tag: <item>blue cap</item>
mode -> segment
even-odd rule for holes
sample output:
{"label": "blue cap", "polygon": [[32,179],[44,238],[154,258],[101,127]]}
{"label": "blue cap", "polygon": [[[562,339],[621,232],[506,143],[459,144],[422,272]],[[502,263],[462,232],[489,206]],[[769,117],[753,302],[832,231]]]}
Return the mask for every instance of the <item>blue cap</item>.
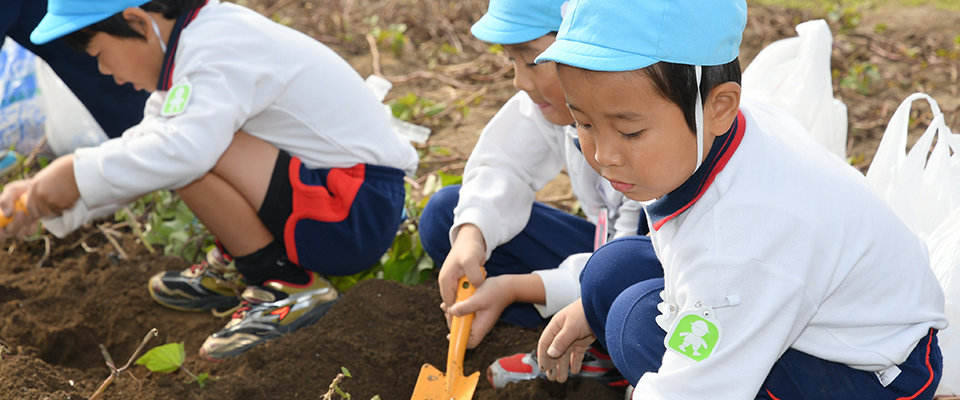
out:
{"label": "blue cap", "polygon": [[151,0],[49,0],[46,14],[30,35],[30,39],[34,44],[41,45],[106,19],[130,7],[137,7],[149,2]]}
{"label": "blue cap", "polygon": [[563,11],[566,7],[567,0],[490,0],[487,12],[479,21],[472,26],[471,33],[481,40],[488,42],[508,45],[528,42],[560,29]]}
{"label": "blue cap", "polygon": [[552,61],[594,71],[625,71],[641,69],[660,61],[690,65],[710,66],[726,64],[738,56],[743,31],[746,24],[747,6],[745,0],[573,0],[562,23],[557,40],[536,58],[536,62]]}

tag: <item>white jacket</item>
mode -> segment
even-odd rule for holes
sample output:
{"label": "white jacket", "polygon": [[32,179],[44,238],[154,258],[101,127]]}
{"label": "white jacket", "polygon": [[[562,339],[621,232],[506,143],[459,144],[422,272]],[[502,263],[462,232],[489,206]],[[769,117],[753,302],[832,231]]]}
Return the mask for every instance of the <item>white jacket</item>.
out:
{"label": "white jacket", "polygon": [[[611,238],[637,234],[641,204],[627,199],[589,166],[574,141],[577,137],[573,126],[558,126],[546,120],[526,93],[521,91],[512,97],[487,124],[466,165],[460,197],[450,235],[451,244],[455,241],[460,226],[468,223],[476,225],[482,233],[486,244],[488,259],[495,248],[513,239],[527,225],[535,198],[535,191],[540,190],[566,166],[573,192],[589,221],[596,225],[601,208],[607,207]],[[542,316],[550,316],[580,297],[579,274],[591,253],[570,255],[557,269],[536,271],[543,281],[546,294],[546,305],[536,305]]]}
{"label": "white jacket", "polygon": [[176,48],[172,83],[188,79],[192,87],[192,94],[184,113],[169,117],[160,116],[160,110],[168,91],[158,90],[146,102],[143,122],[97,147],[79,149],[75,152],[74,173],[81,196],[75,206],[60,217],[44,220],[45,228],[62,237],[90,219],[104,215],[151,191],[183,187],[210,171],[230,144],[236,131],[242,130],[298,157],[310,168],[348,167],[360,163],[398,168],[411,175],[417,169],[418,155],[408,141],[393,130],[381,104],[348,63],[321,43],[297,31],[276,23],[245,7],[211,0],[181,32]]}
{"label": "white jacket", "polygon": [[772,366],[788,348],[865,371],[882,371],[902,362],[930,328],[946,328],[943,293],[930,268],[926,246],[869,187],[863,175],[813,141],[796,120],[778,108],[744,102],[741,107],[746,127],[738,147],[728,149],[729,162],[687,210],[673,214],[691,201],[670,194],[647,206],[654,246],[666,272],[659,324],[668,332],[679,314],[709,306],[723,333],[710,358],[696,362],[668,348],[659,372],[644,374],[636,388],[633,399],[682,399],[747,400],[755,397]]}

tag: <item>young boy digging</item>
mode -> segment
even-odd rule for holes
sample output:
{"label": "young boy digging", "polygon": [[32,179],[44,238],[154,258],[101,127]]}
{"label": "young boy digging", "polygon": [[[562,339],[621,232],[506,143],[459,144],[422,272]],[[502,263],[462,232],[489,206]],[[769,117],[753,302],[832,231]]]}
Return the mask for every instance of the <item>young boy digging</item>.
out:
{"label": "young boy digging", "polygon": [[[648,237],[636,235],[641,223],[641,206],[617,192],[585,162],[554,66],[533,64],[533,60],[554,41],[562,19],[564,0],[543,0],[531,1],[491,0],[486,14],[472,27],[472,33],[481,40],[503,45],[515,67],[514,85],[521,91],[505,104],[485,128],[466,165],[463,186],[446,187],[431,198],[421,218],[420,228],[424,249],[442,267],[438,281],[448,316],[476,313],[467,346],[476,347],[499,319],[519,326],[537,326],[580,296],[579,274],[594,248],[595,231],[605,243],[609,223],[611,238],[631,237],[637,257],[651,265],[649,278],[663,276]],[[587,220],[535,202],[535,193],[557,175],[565,166],[573,189]],[[534,353],[501,358],[488,368],[487,377],[495,387],[540,376]],[[626,384],[601,347],[590,349],[588,368],[578,375],[610,384]],[[468,299],[452,305],[458,279],[465,275],[477,286],[477,292]],[[485,280],[481,267],[488,273]]]}
{"label": "young boy digging", "polygon": [[[392,130],[381,106],[355,71],[330,49],[301,33],[275,23],[244,7],[212,0],[51,0],[48,13],[30,37],[37,44],[65,36],[64,41],[98,59],[100,70],[117,81],[153,92],[147,103],[144,120],[118,138],[58,159],[31,179],[10,183],[0,195],[0,205],[7,216],[14,210],[14,201],[24,195],[28,217],[20,214],[8,232],[15,232],[38,217],[58,237],[153,190],[174,189],[235,259],[235,266],[247,285],[242,292],[242,305],[223,329],[208,338],[199,353],[214,361],[241,353],[259,343],[316,322],[339,296],[322,275],[350,275],[372,266],[391,243],[401,220],[404,176],[416,170],[417,154],[409,143]],[[161,305],[196,311],[233,302],[233,290],[225,285],[219,271],[205,263],[181,272],[164,272],[151,279],[150,292]]]}
{"label": "young boy digging", "polygon": [[634,275],[629,252],[619,254],[616,245],[603,248],[584,268],[581,300],[560,311],[545,329],[539,344],[539,364],[549,377],[564,381],[568,367],[576,371],[587,344],[598,338],[609,350],[615,364],[635,387],[633,399],[931,399],[940,378],[942,360],[935,334],[946,326],[943,293],[931,271],[925,245],[870,188],[860,173],[815,143],[796,120],[775,107],[740,101],[738,50],[748,8],[743,0],[650,1],[624,0],[584,0],[573,2],[555,43],[537,59],[555,61],[588,163],[629,198],[645,202],[653,243],[663,264],[664,279],[642,279]]}

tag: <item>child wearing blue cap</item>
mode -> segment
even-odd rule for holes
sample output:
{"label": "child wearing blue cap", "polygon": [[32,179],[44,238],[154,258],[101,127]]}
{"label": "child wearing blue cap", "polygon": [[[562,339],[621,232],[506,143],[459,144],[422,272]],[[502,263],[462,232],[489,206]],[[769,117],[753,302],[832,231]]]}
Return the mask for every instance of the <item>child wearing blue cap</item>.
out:
{"label": "child wearing blue cap", "polygon": [[58,38],[96,58],[101,72],[112,76],[118,84],[128,83],[151,92],[142,122],[117,138],[57,159],[32,178],[7,185],[0,196],[0,205],[7,216],[13,212],[15,201],[25,201],[27,216],[20,214],[3,236],[40,217],[47,229],[61,237],[90,219],[108,214],[150,191],[175,189],[194,214],[217,236],[222,246],[207,256],[211,260],[181,271],[162,272],[150,279],[148,290],[161,305],[183,310],[203,310],[240,303],[228,324],[204,342],[199,353],[214,361],[241,353],[262,342],[316,322],[338,298],[338,293],[322,275],[350,275],[372,266],[392,242],[401,220],[404,195],[403,176],[415,172],[418,160],[415,148],[392,129],[382,106],[355,71],[334,52],[308,36],[274,22],[244,7],[212,0],[51,0],[46,15],[31,35],[32,42],[42,44]]}
{"label": "child wearing blue cap", "polygon": [[559,312],[545,329],[538,348],[539,364],[549,377],[565,381],[568,368],[577,371],[585,346],[596,339],[607,347],[616,366],[635,387],[633,399],[931,399],[940,379],[942,359],[937,343],[937,331],[946,327],[943,292],[933,276],[924,244],[871,189],[860,173],[818,145],[793,117],[774,107],[740,100],[738,51],[747,10],[744,0],[581,0],[572,2],[556,40],[536,61],[555,61],[587,162],[627,197],[644,203],[654,247],[665,271],[663,279],[631,280],[629,270],[636,267],[624,245],[602,247],[589,262],[582,276],[582,299]]}
{"label": "child wearing blue cap", "polygon": [[[645,278],[663,276],[648,237],[637,235],[638,227],[644,227],[640,204],[625,198],[585,162],[554,66],[533,64],[534,59],[554,41],[567,2],[563,0],[512,1],[492,0],[485,15],[472,28],[473,35],[482,40],[503,45],[515,67],[514,85],[521,90],[503,106],[485,128],[465,167],[463,186],[446,187],[432,196],[420,219],[420,232],[424,249],[441,267],[439,283],[447,316],[476,313],[468,346],[475,347],[499,319],[517,326],[537,326],[580,296],[579,276],[596,243],[606,242],[607,236],[634,242],[635,257],[646,260]],[[587,220],[535,202],[535,193],[565,168],[573,191]],[[495,387],[541,376],[535,355],[531,353],[501,358],[488,368],[487,377]],[[613,385],[626,384],[601,347],[589,350],[587,366],[579,375]],[[473,296],[452,306],[457,280],[464,275],[479,288]]]}

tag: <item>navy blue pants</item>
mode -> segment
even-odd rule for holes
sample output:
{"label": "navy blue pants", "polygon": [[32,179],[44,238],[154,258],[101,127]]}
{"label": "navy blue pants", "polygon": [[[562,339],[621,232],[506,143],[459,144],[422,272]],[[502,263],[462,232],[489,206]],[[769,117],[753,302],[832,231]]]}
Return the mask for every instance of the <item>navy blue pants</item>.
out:
{"label": "navy blue pants", "polygon": [[[595,252],[587,264],[581,276],[582,299],[589,324],[603,346],[607,348],[614,363],[632,385],[636,385],[643,373],[659,370],[665,350],[663,341],[666,334],[653,319],[661,313],[657,310],[664,282],[661,275],[649,267],[648,257],[644,249],[650,243],[641,239],[630,237],[612,241]],[[883,387],[874,373],[854,369],[844,365],[820,359],[793,349],[788,349],[774,365],[756,399],[783,400],[811,399],[842,400],[931,399],[939,383],[942,367],[942,358],[937,342],[936,331],[931,330],[913,350],[907,360],[898,366],[902,372],[889,386]]]}
{"label": "navy blue pants", "polygon": [[130,83],[118,87],[112,77],[100,74],[96,59],[86,54],[72,49],[58,40],[42,45],[35,45],[29,41],[29,36],[46,12],[47,0],[2,0],[0,4],[0,37],[9,36],[15,41],[47,62],[51,67],[91,113],[110,138],[118,137],[128,128],[137,124],[142,120],[144,105],[148,96],[147,92],[135,91]]}
{"label": "navy blue pants", "polygon": [[[555,269],[571,254],[592,252],[595,225],[588,221],[540,203],[534,203],[529,221],[523,231],[510,241],[494,249],[485,267],[488,276],[511,274],[527,274],[536,270]],[[449,239],[449,231],[453,224],[453,211],[459,200],[460,185],[444,187],[431,197],[421,216],[419,228],[423,248],[438,266],[442,265],[452,246]],[[527,327],[537,326],[546,322],[531,303],[514,303],[505,309],[500,319],[510,324]]]}

